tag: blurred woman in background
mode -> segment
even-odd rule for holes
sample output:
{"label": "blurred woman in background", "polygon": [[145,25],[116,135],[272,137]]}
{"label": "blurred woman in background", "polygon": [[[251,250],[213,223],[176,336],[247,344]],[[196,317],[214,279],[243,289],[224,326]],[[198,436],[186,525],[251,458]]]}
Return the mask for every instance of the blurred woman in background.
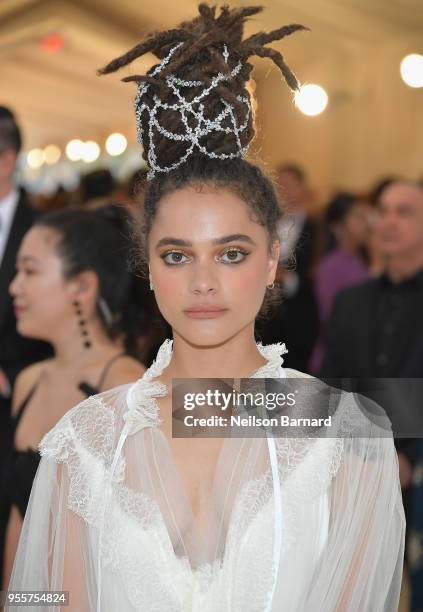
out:
{"label": "blurred woman in background", "polygon": [[367,261],[367,244],[370,236],[371,220],[371,208],[369,204],[355,194],[342,192],[334,196],[327,209],[323,224],[324,241],[323,254],[316,268],[314,276],[314,290],[318,305],[320,324],[319,336],[311,356],[309,368],[312,373],[317,374],[322,362],[326,330],[335,297],[340,290],[347,287],[366,280],[369,276]]}
{"label": "blurred woman in background", "polygon": [[87,397],[116,386],[137,380],[146,369],[138,358],[140,343],[149,321],[139,281],[129,270],[130,243],[127,231],[127,214],[114,205],[98,211],[74,210],[55,211],[42,217],[25,235],[17,256],[17,272],[10,286],[17,318],[18,332],[24,336],[46,340],[54,346],[54,357],[31,365],[22,371],[16,380],[12,403],[13,440],[11,452],[0,477],[0,503],[10,507],[6,539],[3,585],[8,584],[23,521],[40,456],[37,447],[42,438],[70,408]]}

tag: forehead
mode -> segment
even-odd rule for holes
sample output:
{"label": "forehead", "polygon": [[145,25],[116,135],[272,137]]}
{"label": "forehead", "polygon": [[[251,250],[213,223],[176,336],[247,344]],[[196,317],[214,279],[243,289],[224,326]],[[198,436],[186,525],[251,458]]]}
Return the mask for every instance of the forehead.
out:
{"label": "forehead", "polygon": [[152,228],[152,233],[165,233],[169,235],[204,240],[230,233],[246,233],[257,236],[261,233],[265,233],[265,229],[255,221],[254,213],[250,206],[234,193],[226,189],[216,189],[208,186],[198,187],[188,187],[169,194],[161,200],[158,209]]}
{"label": "forehead", "polygon": [[381,195],[380,199],[380,203],[384,205],[392,205],[409,204],[418,206],[419,205],[423,207],[423,189],[416,185],[405,183],[396,183],[386,188]]}
{"label": "forehead", "polygon": [[21,243],[18,254],[19,257],[29,256],[36,257],[40,259],[50,257],[57,256],[56,248],[59,237],[56,231],[51,228],[40,226],[33,226],[25,235]]}

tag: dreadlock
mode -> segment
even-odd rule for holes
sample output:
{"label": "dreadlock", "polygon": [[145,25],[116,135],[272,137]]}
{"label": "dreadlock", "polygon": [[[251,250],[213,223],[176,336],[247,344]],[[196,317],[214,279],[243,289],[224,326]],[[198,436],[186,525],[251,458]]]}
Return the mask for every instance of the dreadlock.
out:
{"label": "dreadlock", "polygon": [[[287,25],[267,33],[259,32],[243,40],[244,25],[247,19],[263,11],[261,5],[231,9],[225,5],[217,12],[216,7],[201,3],[198,8],[199,13],[193,20],[181,23],[177,28],[154,33],[126,53],[112,61],[98,71],[98,75],[111,74],[150,51],[161,61],[173,51],[166,65],[158,72],[156,63],[144,76],[136,74],[122,78],[124,82],[148,83],[144,96],[150,106],[154,104],[154,98],[159,97],[162,104],[157,119],[163,129],[174,134],[182,134],[185,129],[179,114],[170,108],[176,101],[174,92],[167,86],[167,78],[171,75],[185,81],[198,81],[201,85],[191,87],[185,98],[190,101],[197,97],[218,73],[229,74],[240,61],[241,69],[231,78],[221,82],[207,97],[205,117],[211,120],[224,110],[227,104],[232,105],[238,126],[246,119],[239,99],[250,95],[247,86],[253,66],[247,60],[254,56],[271,59],[277,66],[291,90],[298,90],[299,83],[279,51],[264,46],[308,27],[297,24]],[[207,184],[232,190],[250,206],[258,222],[268,230],[269,242],[277,238],[276,225],[282,213],[272,183],[258,167],[243,159],[210,159],[198,153],[177,169],[155,177],[149,182],[145,194],[141,232],[141,254],[144,261],[148,260],[148,237],[160,200],[167,194],[191,185]],[[185,142],[160,136],[154,143],[155,153],[162,166],[169,167],[184,156],[188,146]],[[221,155],[234,150],[234,134],[223,129],[210,132],[206,137],[206,148]],[[147,162],[150,147],[149,118],[146,113],[140,116],[144,158]],[[242,148],[247,147],[254,137],[254,120],[250,115],[245,131],[240,134]],[[227,62],[221,53],[225,45],[229,51]]]}

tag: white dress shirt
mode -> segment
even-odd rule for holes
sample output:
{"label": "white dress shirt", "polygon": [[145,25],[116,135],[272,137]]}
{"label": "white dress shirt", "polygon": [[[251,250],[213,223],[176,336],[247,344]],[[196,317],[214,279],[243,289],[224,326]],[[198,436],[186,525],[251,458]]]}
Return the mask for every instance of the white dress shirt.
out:
{"label": "white dress shirt", "polygon": [[18,203],[19,197],[19,191],[13,188],[4,198],[0,199],[0,267],[2,262],[12,224]]}

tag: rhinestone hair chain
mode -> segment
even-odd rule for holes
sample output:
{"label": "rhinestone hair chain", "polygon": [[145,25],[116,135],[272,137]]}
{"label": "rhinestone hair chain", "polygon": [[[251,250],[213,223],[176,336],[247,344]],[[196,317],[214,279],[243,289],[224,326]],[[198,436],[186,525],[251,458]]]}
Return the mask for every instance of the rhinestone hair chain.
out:
{"label": "rhinestone hair chain", "polygon": [[[138,143],[143,144],[143,131],[141,125],[142,113],[147,112],[149,117],[148,125],[149,147],[147,154],[149,166],[148,180],[152,179],[156,173],[166,173],[175,169],[185,162],[196,149],[208,157],[218,159],[231,159],[244,156],[249,148],[241,145],[240,134],[247,128],[251,113],[251,103],[248,95],[238,95],[237,100],[245,106],[245,120],[241,125],[237,125],[233,106],[221,98],[224,108],[214,119],[209,119],[203,116],[208,95],[222,82],[231,80],[239,73],[242,67],[242,63],[238,62],[231,72],[225,75],[219,72],[212,80],[210,85],[189,102],[181,91],[185,89],[205,85],[202,81],[182,80],[171,74],[165,79],[167,85],[178,100],[173,104],[163,103],[156,94],[153,98],[153,104],[147,104],[143,99],[151,84],[143,82],[139,84],[137,95],[135,99],[135,106],[137,137]],[[185,142],[189,145],[184,155],[176,162],[169,166],[160,166],[155,152],[154,137],[157,133],[171,140]],[[235,137],[236,151],[229,153],[217,153],[209,150],[200,143],[200,139],[205,137],[214,132],[232,133]],[[160,109],[177,111],[185,128],[185,133],[178,133],[170,132],[160,125],[157,115]],[[162,71],[175,52],[183,43],[181,42],[172,47],[169,53],[156,68],[152,71],[151,76],[155,76]],[[228,63],[229,53],[225,44],[222,53],[225,63]],[[194,127],[189,127],[188,116],[194,119]],[[228,117],[230,121],[230,126],[222,124]]]}

